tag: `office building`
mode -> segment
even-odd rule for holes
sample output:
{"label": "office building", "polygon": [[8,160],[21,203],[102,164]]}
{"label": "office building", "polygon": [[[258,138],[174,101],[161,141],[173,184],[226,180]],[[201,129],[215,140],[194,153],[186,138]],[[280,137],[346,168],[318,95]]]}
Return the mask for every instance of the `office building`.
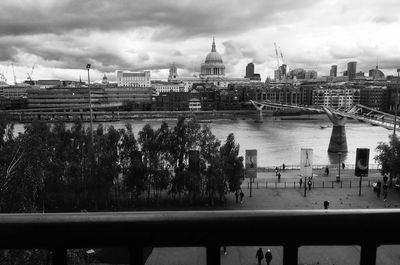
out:
{"label": "office building", "polygon": [[357,67],[357,62],[353,61],[347,64],[347,74],[349,77],[349,79],[350,81],[355,79],[356,75]]}
{"label": "office building", "polygon": [[332,65],[330,71],[330,77],[337,77],[337,65]]}

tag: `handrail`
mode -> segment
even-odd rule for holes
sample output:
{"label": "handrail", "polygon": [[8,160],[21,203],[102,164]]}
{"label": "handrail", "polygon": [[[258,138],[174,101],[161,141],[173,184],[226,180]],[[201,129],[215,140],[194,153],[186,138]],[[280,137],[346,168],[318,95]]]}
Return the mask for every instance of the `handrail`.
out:
{"label": "handrail", "polygon": [[[353,209],[349,210],[298,210],[190,211],[140,212],[24,214],[0,214],[0,233],[2,237],[0,248],[41,248],[53,250],[53,264],[66,264],[66,248],[129,247],[131,254],[131,264],[143,264],[143,247],[204,246],[207,250],[207,264],[220,264],[220,247],[224,245],[233,246],[241,246],[282,245],[284,249],[283,265],[297,265],[298,247],[308,245],[361,245],[361,265],[375,264],[377,246],[384,244],[400,244],[400,238],[396,233],[380,233],[379,237],[371,236],[371,232],[380,227],[396,227],[400,222],[400,209]],[[267,236],[254,236],[258,234]]]}

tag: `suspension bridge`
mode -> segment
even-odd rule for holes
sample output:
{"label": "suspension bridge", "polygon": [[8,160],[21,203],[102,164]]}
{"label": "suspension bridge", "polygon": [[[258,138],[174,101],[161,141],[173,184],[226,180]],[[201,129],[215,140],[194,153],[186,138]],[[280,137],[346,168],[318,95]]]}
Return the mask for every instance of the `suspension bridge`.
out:
{"label": "suspension bridge", "polygon": [[[259,111],[260,115],[260,119],[262,120],[262,110],[266,108],[278,110],[279,109],[294,109],[308,111],[314,113],[326,113],[325,109],[336,115],[349,118],[363,122],[368,123],[374,126],[380,126],[385,128],[389,130],[393,130],[394,125],[395,121],[395,115],[394,115],[381,111],[365,106],[361,104],[357,104],[348,108],[334,108],[326,106],[312,106],[294,105],[282,103],[267,101],[254,101],[250,100],[254,107]],[[396,126],[399,126],[399,121],[397,118]]]}

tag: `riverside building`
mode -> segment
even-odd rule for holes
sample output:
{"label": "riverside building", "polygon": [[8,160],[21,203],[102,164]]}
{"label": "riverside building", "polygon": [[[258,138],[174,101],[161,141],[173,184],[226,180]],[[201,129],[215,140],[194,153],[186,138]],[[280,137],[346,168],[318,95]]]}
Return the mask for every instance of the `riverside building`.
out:
{"label": "riverside building", "polygon": [[151,78],[150,71],[138,72],[133,72],[117,70],[117,83],[118,87],[133,87],[131,88],[138,87],[150,87],[151,85]]}

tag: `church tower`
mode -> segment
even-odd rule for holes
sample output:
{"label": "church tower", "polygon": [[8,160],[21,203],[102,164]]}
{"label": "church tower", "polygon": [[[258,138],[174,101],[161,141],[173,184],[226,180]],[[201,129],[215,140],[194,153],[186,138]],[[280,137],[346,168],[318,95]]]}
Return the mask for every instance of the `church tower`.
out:
{"label": "church tower", "polygon": [[178,75],[177,74],[177,66],[176,68],[174,61],[170,66],[169,70],[169,74],[168,81],[175,80],[176,80]]}

